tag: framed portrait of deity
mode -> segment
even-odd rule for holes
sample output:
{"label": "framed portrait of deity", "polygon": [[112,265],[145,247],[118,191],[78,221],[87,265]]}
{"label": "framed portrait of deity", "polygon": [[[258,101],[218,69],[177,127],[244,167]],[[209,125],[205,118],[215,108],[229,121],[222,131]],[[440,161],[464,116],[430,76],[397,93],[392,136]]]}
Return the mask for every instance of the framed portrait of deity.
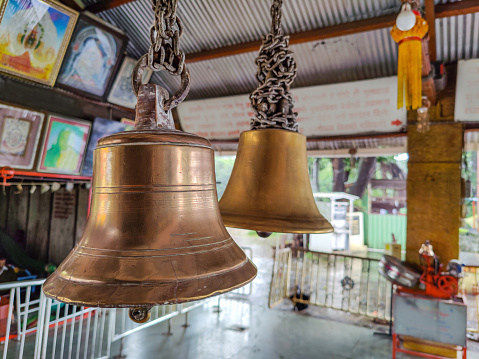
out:
{"label": "framed portrait of deity", "polygon": [[104,100],[107,94],[122,59],[127,42],[127,38],[120,30],[115,28],[92,15],[82,14],[79,18],[58,77],[57,85],[68,90],[89,96],[97,99]]}
{"label": "framed portrait of deity", "polygon": [[43,113],[20,107],[0,103],[0,166],[7,166],[18,169],[25,169],[29,170],[33,169],[39,140],[43,125],[45,116]]}
{"label": "framed portrait of deity", "polygon": [[37,169],[40,172],[59,173],[73,175],[80,175],[91,126],[90,122],[53,115],[50,115],[44,133],[43,145],[40,154]]}
{"label": "framed portrait of deity", "polygon": [[[137,61],[129,57],[125,57],[107,98],[108,102],[121,106],[133,109],[136,107],[137,98],[133,91],[131,78],[133,70],[137,62]],[[145,84],[150,80],[153,72],[147,68],[142,75],[142,83]]]}
{"label": "framed portrait of deity", "polygon": [[0,71],[7,74],[48,85],[53,86],[61,66],[64,55],[78,17],[78,13],[59,3],[49,0],[4,0],[0,0]]}

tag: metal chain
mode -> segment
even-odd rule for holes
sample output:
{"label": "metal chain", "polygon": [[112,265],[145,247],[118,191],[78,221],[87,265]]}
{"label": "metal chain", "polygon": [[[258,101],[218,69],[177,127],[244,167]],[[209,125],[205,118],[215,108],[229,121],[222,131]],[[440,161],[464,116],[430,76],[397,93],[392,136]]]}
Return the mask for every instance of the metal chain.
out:
{"label": "metal chain", "polygon": [[178,0],[153,0],[152,6],[155,16],[154,24],[150,30],[150,46],[148,54],[148,67],[154,71],[160,71],[165,69],[171,74],[176,76],[182,73],[185,60],[185,54],[179,49],[179,40],[182,34],[183,29],[180,19],[176,16],[176,12]]}
{"label": "metal chain", "polygon": [[283,2],[282,0],[276,0],[278,1],[273,1],[273,3],[270,12],[271,12],[272,22],[271,30],[270,32],[274,34],[280,34],[281,32],[281,24],[282,12],[281,10]]}
{"label": "metal chain", "polygon": [[251,104],[256,116],[251,119],[251,129],[274,128],[279,128],[297,132],[299,127],[296,121],[297,113],[293,112],[293,100],[290,87],[296,75],[296,64],[293,56],[293,52],[288,49],[289,41],[289,36],[282,35],[281,30],[281,12],[282,0],[274,0],[271,8],[272,24],[270,33],[263,37],[263,41],[256,62],[258,67],[256,77],[259,82],[259,86],[250,96]]}
{"label": "metal chain", "polygon": [[152,9],[154,13],[154,23],[150,30],[150,45],[148,53],[143,56],[137,63],[132,74],[132,84],[134,92],[138,96],[139,91],[141,84],[142,74],[146,67],[150,68],[153,71],[160,71],[165,70],[174,76],[181,76],[181,87],[171,98],[165,101],[163,110],[167,111],[178,105],[188,94],[190,86],[190,78],[188,70],[185,63],[185,55],[179,46],[179,42],[183,29],[182,24],[176,13],[178,0],[152,0]]}

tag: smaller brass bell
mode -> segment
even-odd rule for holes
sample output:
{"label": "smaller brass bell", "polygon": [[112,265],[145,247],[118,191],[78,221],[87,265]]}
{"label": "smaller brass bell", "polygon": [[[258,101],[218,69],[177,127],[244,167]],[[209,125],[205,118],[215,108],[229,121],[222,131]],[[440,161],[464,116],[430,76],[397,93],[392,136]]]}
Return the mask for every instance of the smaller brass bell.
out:
{"label": "smaller brass bell", "polygon": [[236,159],[232,173],[219,205],[222,217],[226,226],[253,230],[261,232],[304,233],[325,233],[333,231],[333,227],[320,213],[315,202],[312,192],[307,165],[306,137],[296,132],[279,129],[260,129],[241,132]]}
{"label": "smaller brass bell", "polygon": [[148,320],[148,309],[157,304],[173,304],[202,299],[241,287],[254,279],[258,270],[226,231],[219,212],[214,167],[214,153],[208,140],[194,135],[175,130],[171,112],[165,113],[161,105],[166,94],[157,85],[149,84],[141,87],[138,99],[136,123],[134,131],[122,132],[100,139],[94,153],[94,168],[91,211],[82,239],[58,268],[46,281],[43,287],[46,296],[62,302],[84,306],[101,307],[130,307],[130,318],[140,323]]}

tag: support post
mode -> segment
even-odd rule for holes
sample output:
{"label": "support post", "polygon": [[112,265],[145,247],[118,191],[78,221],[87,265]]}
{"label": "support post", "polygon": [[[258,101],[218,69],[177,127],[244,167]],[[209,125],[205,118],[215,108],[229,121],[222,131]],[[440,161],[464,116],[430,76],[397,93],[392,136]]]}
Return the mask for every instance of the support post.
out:
{"label": "support post", "polygon": [[451,121],[435,121],[436,111],[431,111],[431,123],[430,130],[424,133],[417,132],[417,125],[408,125],[408,148],[409,156],[407,186],[407,206],[408,210],[407,229],[406,260],[419,263],[418,249],[425,240],[430,240],[435,252],[440,258],[441,263],[446,263],[451,259],[457,259],[459,255],[459,236],[461,197],[461,161],[463,145],[463,134],[462,125]]}

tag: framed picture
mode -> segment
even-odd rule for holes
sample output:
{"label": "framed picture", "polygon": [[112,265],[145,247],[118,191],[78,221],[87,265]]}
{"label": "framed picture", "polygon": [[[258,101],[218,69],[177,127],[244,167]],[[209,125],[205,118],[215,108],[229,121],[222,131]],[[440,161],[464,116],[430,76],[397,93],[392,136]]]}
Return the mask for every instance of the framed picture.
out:
{"label": "framed picture", "polygon": [[126,129],[124,130],[128,131],[133,130],[135,125],[135,121],[127,118],[121,118],[121,123],[122,123],[126,125]]}
{"label": "framed picture", "polygon": [[9,166],[14,168],[31,170],[34,166],[34,162],[38,146],[39,139],[42,129],[45,115],[42,113],[19,107],[0,104],[0,166]]}
{"label": "framed picture", "polygon": [[[107,98],[108,102],[125,107],[134,109],[136,105],[137,99],[133,91],[131,80],[132,73],[137,61],[129,57],[125,57],[118,73]],[[142,75],[142,83],[145,84],[150,80],[153,72],[149,69],[145,69]]]}
{"label": "framed picture", "polygon": [[83,176],[92,176],[93,172],[93,154],[97,144],[98,140],[101,138],[118,132],[125,131],[127,126],[126,124],[116,121],[109,120],[101,118],[95,118],[91,135],[86,153],[85,160],[82,173]]}
{"label": "framed picture", "polygon": [[91,126],[90,122],[74,119],[66,118],[50,114],[46,128],[39,162],[36,169],[40,172],[63,173],[63,174],[80,175],[85,151]]}
{"label": "framed picture", "polygon": [[114,76],[119,66],[127,42],[127,38],[124,34],[103,22],[89,15],[82,14],[78,21],[62,66],[60,72],[57,83],[61,87],[76,92],[94,97],[103,100],[107,94]]}
{"label": "framed picture", "polygon": [[59,3],[49,0],[4,0],[0,8],[0,71],[12,75],[51,86],[55,83],[65,52],[78,16],[78,13]]}

